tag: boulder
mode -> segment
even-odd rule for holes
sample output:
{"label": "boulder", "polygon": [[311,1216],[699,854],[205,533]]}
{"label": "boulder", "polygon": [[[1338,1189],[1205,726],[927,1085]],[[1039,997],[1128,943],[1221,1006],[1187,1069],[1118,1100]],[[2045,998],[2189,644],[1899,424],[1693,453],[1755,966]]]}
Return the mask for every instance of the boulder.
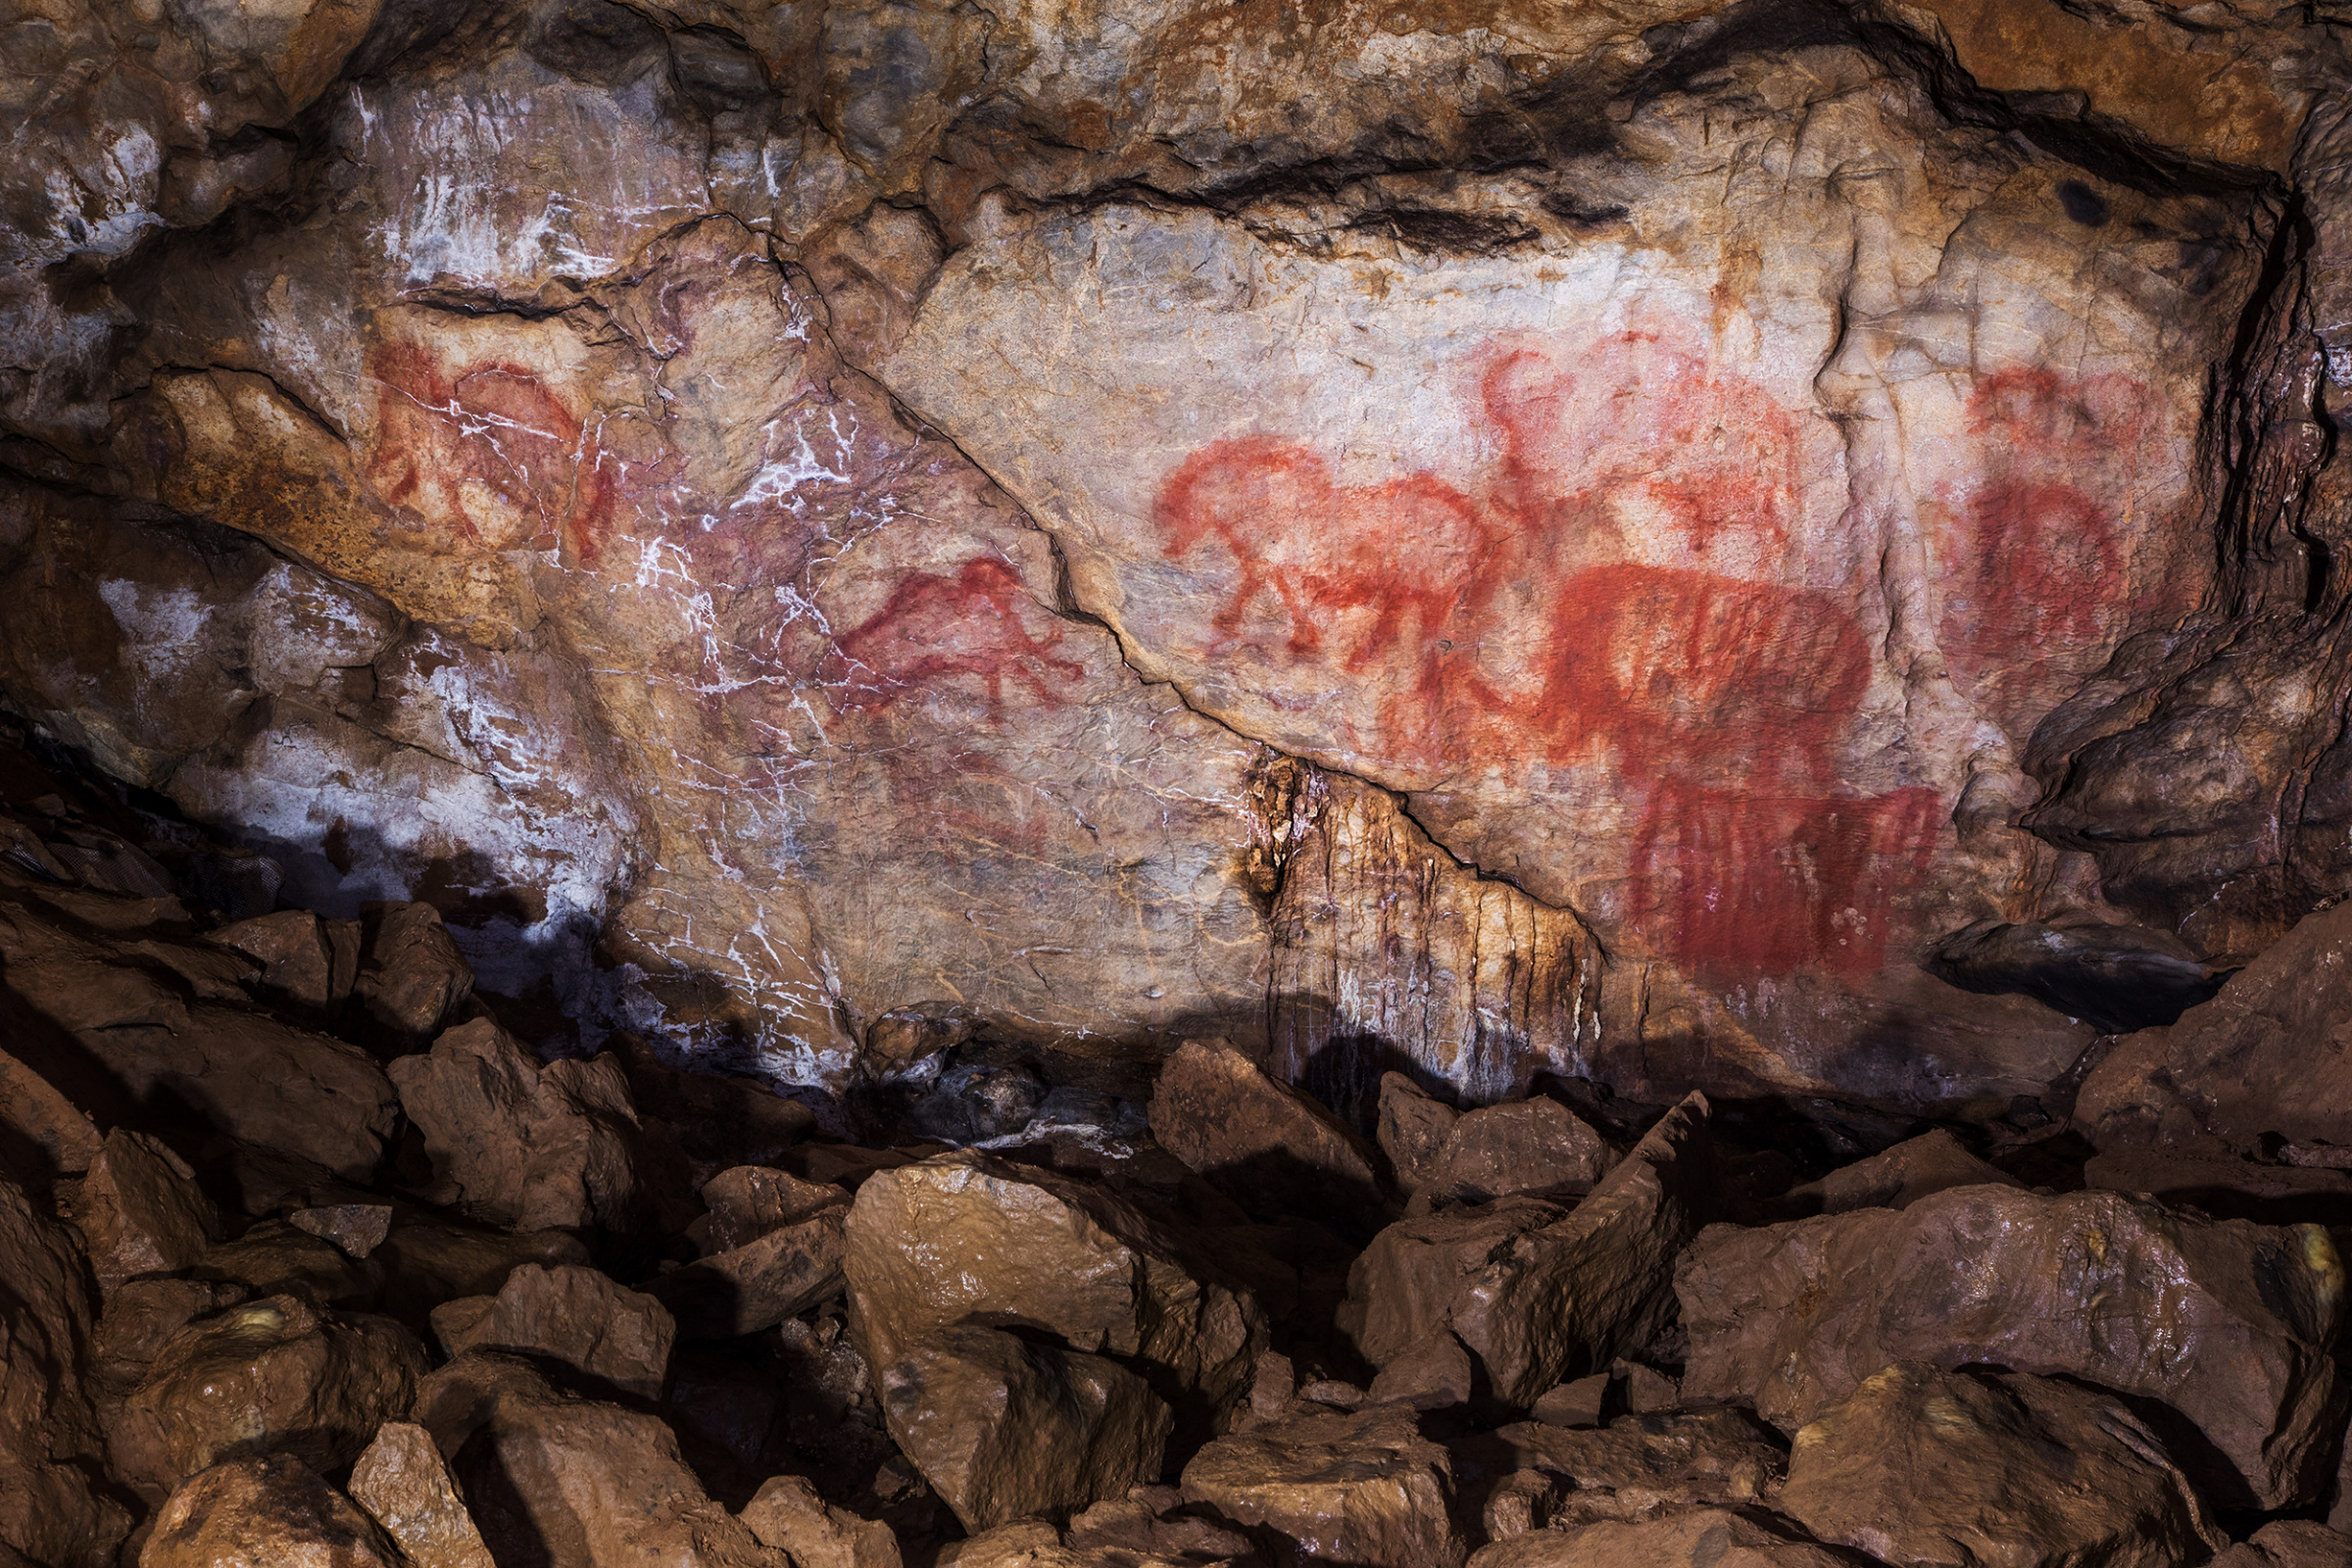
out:
{"label": "boulder", "polygon": [[1488,1545],[1469,1559],[1474,1568],[1856,1568],[1851,1554],[1807,1541],[1784,1522],[1758,1512],[1702,1507],[1640,1521],[1604,1521],[1563,1531],[1533,1530]]}
{"label": "boulder", "polygon": [[102,1148],[102,1134],[89,1116],[31,1066],[0,1049],[0,1171],[11,1171],[36,1183],[85,1172]]}
{"label": "boulder", "polygon": [[673,1313],[681,1332],[695,1339],[733,1338],[770,1328],[838,1293],[844,1286],[845,1209],[837,1204],[800,1222],[775,1229],[754,1241],[655,1277],[645,1288]]}
{"label": "boulder", "polygon": [[1372,1568],[1459,1568],[1468,1550],[1452,1520],[1453,1475],[1446,1449],[1423,1436],[1411,1409],[1391,1405],[1351,1413],[1306,1415],[1215,1440],[1185,1465],[1181,1485],[1186,1500],[1213,1508],[1223,1519],[1281,1537],[1298,1556]]}
{"label": "boulder", "polygon": [[392,903],[368,906],[363,912],[364,943],[350,996],[367,1016],[395,1041],[419,1045],[435,1036],[471,991],[474,974],[433,907],[419,903]]}
{"label": "boulder", "polygon": [[2352,1537],[2311,1521],[2281,1520],[2266,1524],[2245,1542],[2234,1545],[2214,1558],[2208,1568],[2352,1568]]}
{"label": "boulder", "polygon": [[92,1271],[107,1294],[138,1275],[176,1272],[197,1262],[222,1232],[220,1216],[195,1183],[193,1170],[161,1141],[119,1128],[108,1135],[97,1159],[91,1163],[76,1203],[75,1218],[88,1245]]}
{"label": "boulder", "polygon": [[1604,1373],[1592,1375],[1559,1385],[1543,1396],[1530,1407],[1529,1414],[1535,1421],[1569,1429],[1585,1429],[1602,1426],[1613,1377]]}
{"label": "boulder", "polygon": [[[1465,1504],[1486,1513],[1490,1538],[1533,1528],[1564,1528],[1602,1519],[1638,1519],[1670,1507],[1696,1505],[1746,1506],[1765,1500],[1786,1471],[1786,1454],[1776,1436],[1743,1410],[1729,1406],[1623,1415],[1604,1428],[1573,1430],[1538,1421],[1517,1423],[1452,1444],[1457,1480]],[[1509,1485],[1524,1476],[1535,1484]]]}
{"label": "boulder", "polygon": [[474,1217],[518,1229],[626,1229],[643,1204],[635,1152],[640,1128],[619,1065],[611,1056],[540,1064],[492,1020],[483,1018],[444,1032],[428,1053],[398,1058],[390,1068],[403,1107],[421,1135],[432,1166],[431,1201],[462,1204]]}
{"label": "boulder", "polygon": [[388,1236],[394,1216],[392,1205],[371,1203],[343,1203],[300,1208],[287,1214],[287,1222],[297,1229],[329,1242],[348,1256],[358,1260],[368,1257]]}
{"label": "boulder", "polygon": [[2089,923],[2062,926],[1983,919],[1938,940],[1922,955],[1922,968],[1969,992],[2024,994],[2110,1034],[2173,1023],[2184,1010],[2213,997],[2227,972],[2206,963],[2190,946],[2172,933],[2132,926]]}
{"label": "boulder", "polygon": [[50,1568],[112,1568],[115,1548],[131,1526],[122,1507],[94,1483],[105,1444],[84,1375],[93,1328],[83,1259],[67,1229],[34,1207],[16,1186],[0,1181],[0,1543]]}
{"label": "boulder", "polygon": [[1422,1181],[1419,1191],[1440,1201],[1478,1202],[1524,1192],[1586,1193],[1615,1164],[1615,1154],[1599,1135],[1555,1101],[1542,1098],[1473,1109],[1458,1116]]}
{"label": "boulder", "polygon": [[233,923],[207,933],[204,940],[250,956],[262,966],[255,985],[261,993],[314,1012],[325,1013],[341,1004],[351,992],[358,972],[359,929],[352,921],[323,921],[307,909],[285,909]]}
{"label": "boulder", "polygon": [[958,1152],[869,1176],[849,1212],[845,1269],[858,1348],[878,1375],[929,1332],[973,1318],[1017,1322],[1055,1337],[1073,1350],[1115,1356],[1144,1374],[1177,1411],[1179,1430],[1203,1429],[1246,1397],[1268,1329],[1251,1296],[1221,1281],[1179,1239],[1102,1188],[974,1152]]}
{"label": "boulder", "polygon": [[379,1303],[385,1272],[375,1259],[355,1259],[331,1243],[281,1220],[265,1220],[247,1228],[237,1240],[212,1247],[190,1272],[198,1279],[243,1285],[253,1297],[292,1295],[314,1305],[372,1309]]}
{"label": "boulder", "polygon": [[825,1501],[806,1476],[784,1475],[767,1480],[738,1515],[762,1544],[789,1554],[797,1568],[901,1568],[902,1558],[897,1534],[884,1522],[866,1519]]}
{"label": "boulder", "polygon": [[1405,1075],[1391,1070],[1381,1077],[1376,1111],[1376,1143],[1387,1159],[1397,1187],[1408,1196],[1417,1194],[1435,1165],[1448,1134],[1461,1113],[1456,1108],[1426,1094]]}
{"label": "boulder", "polygon": [[2211,1139],[2240,1154],[2262,1153],[2265,1137],[2294,1145],[2352,1146],[2352,1066],[2335,1045],[2352,1035],[2352,986],[2341,978],[2352,950],[2352,905],[2305,915],[2286,935],[2261,951],[2209,1000],[2187,1009],[2175,1022],[2126,1037],[2083,1078],[2074,1116],[2102,1151]]}
{"label": "boulder", "polygon": [[710,1177],[700,1194],[709,1212],[695,1220],[687,1232],[707,1257],[748,1245],[776,1230],[795,1225],[832,1207],[847,1206],[853,1195],[834,1183],[808,1181],[783,1170],[759,1166],[736,1166]]}
{"label": "boulder", "polygon": [[1150,1486],[1132,1489],[1125,1497],[1102,1501],[1072,1518],[1064,1534],[1064,1546],[1081,1557],[1105,1559],[1109,1565],[1151,1559],[1185,1564],[1260,1561],[1253,1541],[1232,1526],[1186,1507],[1181,1491],[1173,1487]]}
{"label": "boulder", "polygon": [[244,1301],[253,1293],[241,1283],[164,1277],[128,1281],[109,1295],[91,1346],[89,1372],[116,1393],[126,1395],[144,1379],[163,1348],[189,1323]]}
{"label": "boulder", "polygon": [[138,1568],[413,1568],[409,1560],[354,1502],[294,1457],[274,1454],[224,1461],[187,1479],[166,1501],[138,1557]]}
{"label": "boulder", "polygon": [[349,1463],[368,1445],[383,1422],[406,1414],[426,1365],[423,1350],[411,1334],[387,1318],[325,1315],[294,1297],[278,1296],[236,1307],[192,1324],[169,1340],[123,1409],[110,1442],[119,1471],[159,1497],[186,1478],[222,1460],[277,1452],[329,1472]]}
{"label": "boulder", "polygon": [[2167,1568],[2200,1559],[2230,1544],[2160,1442],[2114,1396],[2063,1382],[2022,1374],[1972,1376],[1903,1361],[1867,1377],[1847,1399],[1797,1431],[1777,1507],[1821,1541],[1856,1546],[1890,1564],[2003,1563],[2022,1568],[2065,1568],[2092,1562],[2123,1568]]}
{"label": "boulder", "polygon": [[1838,1214],[1868,1206],[1900,1209],[1934,1193],[1964,1186],[1993,1185],[2022,1188],[2024,1184],[1969,1152],[1947,1129],[1936,1129],[1790,1190],[1775,1205],[1784,1217],[1795,1218],[1820,1213]]}
{"label": "boulder", "polygon": [[383,1269],[382,1309],[417,1327],[425,1324],[431,1306],[456,1298],[496,1294],[514,1269],[529,1262],[546,1266],[589,1263],[589,1252],[579,1239],[563,1230],[510,1232],[474,1223],[456,1216],[407,1212],[400,1216],[385,1241],[370,1253],[368,1264]]}
{"label": "boulder", "polygon": [[573,1265],[541,1266],[525,1263],[513,1270],[496,1296],[459,1298],[432,1309],[431,1323],[445,1354],[453,1357],[474,1348],[519,1351],[553,1360],[629,1395],[650,1400],[661,1397],[677,1328],[669,1312],[654,1297],[621,1287],[596,1269]]}
{"label": "boulder", "polygon": [[495,1568],[489,1553],[458,1490],[444,1458],[423,1427],[405,1421],[387,1421],[354,1465],[348,1488],[351,1496],[397,1545],[409,1568]]}
{"label": "boulder", "polygon": [[1025,1516],[1062,1516],[1158,1478],[1173,1421],[1169,1410],[1141,1378],[1111,1360],[1027,1340],[1003,1330],[967,1326],[943,1328],[924,1336],[879,1372],[880,1394],[891,1436],[969,1532],[981,1532]]}
{"label": "boulder", "polygon": [[1934,1194],[1903,1210],[1868,1209],[1751,1230],[1713,1226],[1690,1248],[1676,1278],[1690,1348],[1684,1384],[1688,1397],[1746,1399],[1783,1430],[1794,1432],[1851,1396],[1866,1377],[1900,1359],[1948,1367],[1986,1363],[2046,1376],[2066,1375],[2132,1396],[2215,1505],[2283,1507],[2317,1496],[2340,1422],[2331,1398],[2332,1359],[2344,1286],[2342,1266],[2325,1230],[2217,1221],[2111,1193],[2086,1192],[2048,1197],[1984,1185]]}
{"label": "boulder", "polygon": [[1367,1236],[1391,1217],[1378,1175],[1378,1153],[1306,1095],[1270,1077],[1229,1040],[1188,1040],[1163,1063],[1148,1108],[1151,1131],[1161,1147],[1260,1218],[1297,1215]]}
{"label": "boulder", "polygon": [[150,1113],[182,1112],[233,1138],[307,1159],[345,1181],[371,1181],[398,1117],[398,1101],[378,1062],[354,1046],[285,1024],[248,1006],[239,979],[248,961],[218,949],[147,939],[128,949],[69,934],[15,907],[0,906],[0,956],[11,989],[71,1037],[122,1094]]}
{"label": "boulder", "polygon": [[1479,1276],[1497,1257],[1508,1256],[1518,1241],[1568,1219],[1574,1205],[1538,1198],[1516,1197],[1429,1216],[1400,1220],[1380,1232],[1349,1268],[1348,1297],[1339,1313],[1338,1326],[1370,1364],[1380,1367],[1449,1331],[1451,1308],[1466,1283]]}
{"label": "boulder", "polygon": [[1714,1186],[1707,1100],[1694,1092],[1660,1120],[1564,1219],[1516,1234],[1458,1287],[1449,1308],[1447,1325],[1477,1360],[1496,1400],[1523,1409],[1558,1383],[1639,1351],[1668,1320],[1674,1307],[1674,1257],[1698,1229]]}
{"label": "boulder", "polygon": [[478,1350],[462,1356],[427,1376],[418,1392],[415,1416],[446,1455],[494,1561],[562,1563],[566,1568],[640,1568],[648,1562],[686,1562],[698,1568],[793,1568],[790,1556],[760,1544],[749,1528],[707,1494],[666,1425],[653,1415],[559,1392],[525,1361]]}
{"label": "boulder", "polygon": [[2082,1177],[2085,1187],[2131,1194],[2178,1207],[2193,1208],[2218,1218],[2241,1218],[2268,1225],[2306,1224],[2352,1226],[2352,1170],[2259,1163],[2215,1152],[2206,1156],[2176,1150],[2124,1148],[2095,1154],[2083,1164]]}

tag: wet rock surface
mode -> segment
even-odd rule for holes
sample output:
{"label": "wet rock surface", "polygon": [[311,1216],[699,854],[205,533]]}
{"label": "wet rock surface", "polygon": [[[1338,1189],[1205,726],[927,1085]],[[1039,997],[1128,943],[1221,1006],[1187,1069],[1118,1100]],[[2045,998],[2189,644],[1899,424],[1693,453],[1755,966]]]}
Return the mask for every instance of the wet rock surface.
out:
{"label": "wet rock surface", "polygon": [[1821,1416],[1892,1361],[1921,1358],[1948,1368],[1981,1363],[2076,1378],[2144,1399],[2201,1487],[2225,1506],[2287,1506],[2316,1497],[2337,1421],[2330,1355],[2340,1328],[2343,1265],[2321,1227],[2264,1228],[2098,1192],[2043,1197],[1993,1186],[1937,1193],[1900,1211],[1870,1209],[1755,1230],[1715,1228],[1692,1245],[1675,1278],[1690,1350],[1686,1395],[1751,1399],[1760,1413],[1792,1433]]}

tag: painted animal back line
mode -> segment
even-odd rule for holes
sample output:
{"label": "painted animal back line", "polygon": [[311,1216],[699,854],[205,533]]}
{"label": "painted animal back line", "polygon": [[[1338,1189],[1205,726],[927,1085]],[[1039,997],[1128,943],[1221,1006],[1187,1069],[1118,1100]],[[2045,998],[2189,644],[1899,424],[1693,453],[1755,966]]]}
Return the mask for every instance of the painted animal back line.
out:
{"label": "painted animal back line", "polygon": [[[1182,462],[1161,485],[1154,514],[1168,560],[1229,562],[1206,654],[1240,645],[1263,648],[1274,662],[1376,680],[1378,749],[1405,762],[1459,764],[1501,754],[1576,760],[1604,747],[1625,791],[1642,802],[1626,901],[1638,927],[1699,968],[1782,973],[1810,963],[1857,974],[1882,961],[1894,906],[1925,873],[1941,816],[1936,793],[1913,788],[1871,799],[1838,792],[1838,761],[1870,682],[1869,645],[1846,608],[1824,593],[1730,573],[1741,564],[1778,564],[1800,498],[1792,421],[1759,389],[1628,332],[1566,370],[1521,347],[1493,352],[1477,379],[1479,405],[1498,433],[1499,457],[1468,491],[1423,469],[1368,486],[1340,486],[1322,456],[1298,443],[1257,435],[1210,444]],[[1538,655],[1483,660],[1528,614],[1544,626]],[[1668,392],[1610,384],[1609,370],[1656,370]],[[1624,558],[1639,543],[1653,558],[1662,538],[1678,564]],[[1745,868],[1735,875],[1714,870],[1732,853]]]}

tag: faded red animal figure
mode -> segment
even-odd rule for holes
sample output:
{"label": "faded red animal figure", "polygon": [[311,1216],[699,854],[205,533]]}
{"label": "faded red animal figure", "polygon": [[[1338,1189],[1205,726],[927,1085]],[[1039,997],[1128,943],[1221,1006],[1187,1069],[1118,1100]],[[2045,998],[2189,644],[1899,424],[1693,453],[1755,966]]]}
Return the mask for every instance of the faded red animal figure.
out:
{"label": "faded red animal figure", "polygon": [[1850,980],[1866,976],[1884,964],[1897,901],[1928,869],[1944,816],[1940,796],[1930,789],[1904,788],[1880,797],[1811,799],[1748,793],[1668,779],[1653,790],[1632,857],[1628,905],[1639,928],[1669,936],[1672,951],[1699,973],[1720,980],[1788,973],[1811,963]]}
{"label": "faded red animal figure", "polygon": [[1858,710],[1869,677],[1868,652],[1845,609],[1824,595],[1668,567],[1625,564],[1591,568],[1567,580],[1557,601],[1550,634],[1556,657],[1539,708],[1526,720],[1559,752],[1571,751],[1596,732],[1618,745],[1626,768],[1651,777],[1687,770],[1746,779],[1752,787],[1820,790],[1834,777],[1834,750]]}
{"label": "faded red animal figure", "polygon": [[366,474],[382,499],[491,550],[569,546],[583,563],[593,564],[610,528],[612,493],[583,436],[583,423],[527,367],[489,361],[447,375],[423,347],[385,343],[369,353],[368,369],[378,386],[378,430]]}
{"label": "faded red animal figure", "polygon": [[2046,369],[2029,368],[1986,376],[1971,395],[1967,413],[1981,478],[1939,540],[1940,641],[1956,674],[1967,683],[2044,660],[2094,657],[2120,630],[2131,592],[2115,521],[2085,484],[2106,495],[2131,484],[2147,433],[2146,389],[2121,376],[2066,378]]}
{"label": "faded red animal figure", "polygon": [[1572,513],[1591,517],[1604,503],[1675,533],[1693,558],[1707,558],[1727,536],[1743,536],[1752,558],[1773,558],[1785,547],[1800,501],[1797,429],[1788,416],[1763,389],[1741,378],[1713,375],[1698,357],[1662,345],[1654,333],[1627,332],[1605,340],[1565,369],[1547,352],[1526,347],[1495,352],[1478,380],[1483,411],[1502,434],[1501,467],[1489,496],[1523,528],[1542,529]]}
{"label": "faded red animal figure", "polygon": [[1181,559],[1213,537],[1234,557],[1239,572],[1212,625],[1227,640],[1241,638],[1246,621],[1270,595],[1287,622],[1287,652],[1301,659],[1319,655],[1334,621],[1349,634],[1334,638],[1343,668],[1357,672],[1392,651],[1411,659],[1460,618],[1475,615],[1490,592],[1495,529],[1467,499],[1430,474],[1420,472],[1368,489],[1336,486],[1323,460],[1303,448],[1259,437],[1216,443],[1193,455],[1163,485],[1156,511],[1169,559]]}
{"label": "faded red animal figure", "polygon": [[1911,788],[1869,800],[1838,793],[1839,757],[1870,684],[1871,653],[1846,605],[1775,580],[1802,505],[1795,422],[1764,390],[1638,331],[1603,340],[1570,364],[1521,341],[1495,347],[1476,368],[1476,404],[1497,436],[1497,462],[1467,490],[1422,470],[1371,486],[1340,487],[1315,452],[1262,436],[1219,443],[1193,454],[1163,484],[1155,514],[1169,560],[1232,564],[1211,626],[1220,645],[1252,641],[1330,675],[1364,679],[1378,695],[1378,730],[1367,746],[1413,766],[1456,765],[1503,754],[1610,764],[1648,804],[1630,870],[1634,923],[1695,969],[1721,976],[1784,973],[1811,964],[1853,976],[1883,961],[1893,906],[1926,870],[1941,818],[1936,792]]}
{"label": "faded red animal figure", "polygon": [[1043,639],[1030,633],[1021,610],[1028,597],[1015,570],[999,560],[981,556],[965,563],[953,576],[917,570],[901,579],[880,611],[835,641],[847,708],[883,709],[947,677],[974,676],[986,686],[992,718],[1002,718],[1005,682],[1018,682],[1041,704],[1052,706],[1062,700],[1050,681],[1075,682],[1086,675],[1085,665],[1052,653],[1064,637],[1059,623]]}

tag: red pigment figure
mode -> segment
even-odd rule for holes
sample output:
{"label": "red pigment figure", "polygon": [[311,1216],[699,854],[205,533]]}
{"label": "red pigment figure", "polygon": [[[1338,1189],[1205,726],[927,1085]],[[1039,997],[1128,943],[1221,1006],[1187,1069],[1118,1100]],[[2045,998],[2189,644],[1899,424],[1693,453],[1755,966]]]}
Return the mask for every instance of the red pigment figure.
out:
{"label": "red pigment figure", "polygon": [[965,562],[954,576],[912,571],[899,582],[881,611],[836,640],[836,652],[849,670],[843,682],[851,696],[847,708],[882,709],[942,676],[973,675],[986,683],[992,719],[1003,718],[1004,683],[1009,678],[1026,687],[1041,705],[1054,706],[1062,700],[1046,679],[1050,675],[1069,683],[1085,677],[1085,665],[1052,654],[1064,635],[1058,624],[1042,640],[1030,634],[1019,608],[1026,596],[1015,570],[1000,561],[984,557]]}
{"label": "red pigment figure", "polygon": [[[1778,564],[1800,501],[1794,422],[1762,390],[1638,331],[1607,340],[1565,369],[1546,351],[1517,343],[1491,351],[1476,380],[1479,405],[1501,438],[1495,469],[1468,494],[1424,469],[1372,487],[1339,487],[1322,458],[1298,444],[1253,436],[1199,450],[1163,483],[1155,514],[1169,560],[1222,553],[1234,563],[1226,598],[1210,621],[1219,647],[1242,641],[1269,614],[1286,624],[1281,657],[1356,677],[1375,670],[1386,689],[1376,745],[1423,766],[1471,760],[1503,747],[1562,760],[1602,746],[1646,804],[1630,869],[1633,918],[1694,968],[1726,975],[1785,973],[1810,964],[1856,976],[1882,962],[1894,904],[1926,873],[1942,816],[1936,792],[1913,788],[1871,799],[1836,795],[1838,752],[1857,716],[1872,669],[1866,641],[1844,607],[1824,595],[1731,573]],[[1529,612],[1544,617],[1541,650],[1505,678],[1481,668],[1482,650],[1510,647],[1511,622]],[[1622,559],[1637,542],[1650,555],[1678,547],[1687,565]],[[1422,756],[1432,737],[1450,755]]]}
{"label": "red pigment figure", "polygon": [[1956,673],[1969,684],[2009,666],[2103,644],[2114,632],[2128,595],[2119,541],[2108,512],[2080,485],[2088,476],[2108,477],[2136,464],[2144,431],[2144,387],[2113,375],[2076,380],[2037,368],[2007,370],[1984,378],[1971,396],[1967,415],[1982,466],[1980,482],[1962,510],[1941,576],[1940,640]]}
{"label": "red pigment figure", "polygon": [[[560,540],[568,543],[582,563],[594,564],[610,526],[612,498],[597,464],[585,450],[582,422],[528,368],[504,362],[481,363],[452,376],[444,375],[424,349],[410,345],[380,345],[369,354],[368,370],[378,384],[378,434],[366,475],[386,503],[456,523],[468,542],[496,549],[554,547]],[[491,499],[532,520],[529,537],[512,540],[497,517],[481,514]]]}

